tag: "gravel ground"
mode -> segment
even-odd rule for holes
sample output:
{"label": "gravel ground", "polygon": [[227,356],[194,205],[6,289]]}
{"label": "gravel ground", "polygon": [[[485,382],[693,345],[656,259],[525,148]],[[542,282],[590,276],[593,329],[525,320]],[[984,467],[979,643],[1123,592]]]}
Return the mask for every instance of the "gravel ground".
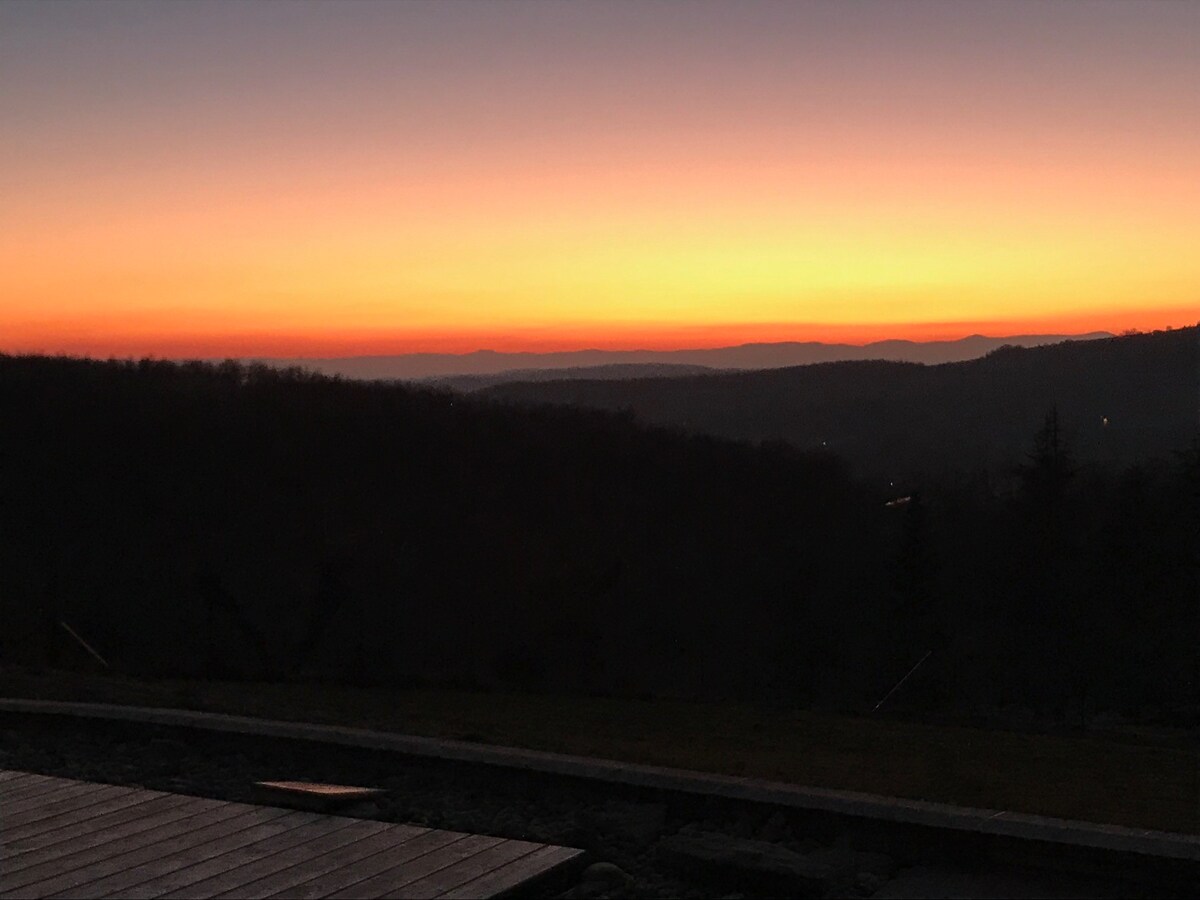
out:
{"label": "gravel ground", "polygon": [[[569,887],[568,897],[769,897],[742,883],[733,885],[708,882],[691,867],[672,867],[662,845],[680,835],[715,835],[766,842],[801,854],[831,853],[828,841],[803,832],[797,821],[781,811],[717,798],[699,798],[498,768],[296,741],[94,720],[0,714],[0,768],[253,803],[252,783],[257,780],[302,780],[386,788],[390,794],[372,808],[352,812],[361,817],[584,848],[592,862],[613,863],[631,877],[623,883],[556,885],[548,896],[559,895]],[[877,874],[856,877],[824,892],[829,896],[866,897],[888,886],[888,876]],[[891,893],[885,896],[902,896],[906,870],[901,864]]]}
{"label": "gravel ground", "polygon": [[[662,836],[703,830],[749,838],[766,838],[798,852],[820,849],[820,843],[792,834],[782,816],[757,813],[725,802],[670,804],[632,789],[497,768],[409,757],[389,753],[300,742],[121,723],[0,714],[0,768],[253,803],[252,783],[257,780],[303,780],[387,788],[390,793],[370,818],[584,848],[592,861],[612,862],[633,877],[632,886],[606,891],[605,896],[670,897],[713,897],[713,886],[682,879],[660,863],[654,846]],[[736,896],[753,897],[755,893],[743,891]]]}

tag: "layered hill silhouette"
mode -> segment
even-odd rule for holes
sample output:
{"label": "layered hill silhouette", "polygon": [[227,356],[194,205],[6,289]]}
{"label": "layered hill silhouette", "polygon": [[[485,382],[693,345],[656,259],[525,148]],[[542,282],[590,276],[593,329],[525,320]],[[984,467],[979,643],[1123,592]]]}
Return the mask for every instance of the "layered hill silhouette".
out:
{"label": "layered hill silhouette", "polygon": [[[627,413],[507,402],[408,385],[366,383],[258,366],[0,357],[0,663],[95,666],[61,627],[83,636],[120,673],[234,679],[298,679],[378,685],[445,684],[644,696],[691,696],[868,710],[924,657],[929,659],[890,702],[943,712],[1019,703],[1048,715],[1086,717],[1097,710],[1195,724],[1200,698],[1194,675],[1200,523],[1200,443],[1192,444],[1197,397],[1195,329],[1026,351],[1004,349],[976,362],[936,367],[876,362],[697,378],[528,385],[506,392],[620,389],[615,406],[642,400],[659,415],[723,416],[727,428],[784,430],[790,414],[817,420],[835,439],[822,451],[779,442],[749,443],[644,426]],[[1012,484],[1000,490],[986,479],[924,479],[896,504],[899,487],[852,477],[832,450],[892,464],[905,452],[918,461],[987,442],[994,419],[1013,437]],[[1074,467],[1045,401],[1057,402],[1064,422],[1095,413],[1102,398],[1113,428],[1128,428],[1129,450],[1180,449],[1165,465]],[[981,460],[965,456],[952,462],[973,471]]]}
{"label": "layered hill silhouette", "polygon": [[620,381],[582,379],[497,385],[479,395],[509,402],[537,402],[633,412],[643,422],[737,439],[786,441],[804,449],[825,449],[847,460],[857,471],[881,477],[1002,466],[1020,458],[1029,436],[1049,409],[1057,406],[1068,442],[1080,461],[1124,463],[1167,455],[1187,445],[1200,420],[1200,341],[1197,328],[1060,343],[1035,348],[999,347],[980,359],[936,365],[881,361],[850,361],[759,371]]}
{"label": "layered hill silhouette", "polygon": [[[959,340],[923,342],[890,340],[858,345],[805,342],[754,343],[730,347],[665,351],[649,350],[586,350],[544,353],[513,353],[484,350],[463,354],[441,354],[419,353],[384,356],[363,356],[321,359],[270,359],[248,360],[282,368],[297,366],[323,374],[370,380],[406,380],[439,379],[457,376],[507,376],[499,380],[522,379],[530,370],[564,370],[562,377],[607,377],[586,371],[598,367],[629,366],[653,367],[648,372],[627,374],[663,374],[653,369],[672,366],[724,369],[764,369],[832,361],[876,359],[937,363],[976,358],[1001,345],[1037,346],[1068,340],[1086,340],[1112,336],[1105,331],[1079,335],[1029,335],[1001,337],[974,335]],[[461,385],[468,388],[480,386],[465,380]]]}

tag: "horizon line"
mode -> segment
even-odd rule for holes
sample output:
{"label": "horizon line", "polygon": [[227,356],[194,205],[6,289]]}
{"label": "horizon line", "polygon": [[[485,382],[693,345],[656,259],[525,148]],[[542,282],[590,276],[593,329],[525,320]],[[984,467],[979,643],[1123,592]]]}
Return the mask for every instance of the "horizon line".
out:
{"label": "horizon line", "polygon": [[709,346],[686,346],[666,348],[643,346],[616,347],[584,346],[567,349],[535,350],[500,350],[484,347],[463,351],[404,351],[392,353],[368,353],[345,356],[275,356],[207,357],[205,361],[220,359],[270,360],[309,359],[317,360],[382,359],[401,357],[434,356],[467,357],[483,354],[502,356],[544,356],[592,353],[649,353],[670,354],[742,349],[752,347],[812,346],[864,348],[895,343],[916,345],[953,344],[974,339],[995,340],[1039,338],[1052,338],[1117,337],[1129,333],[1146,333],[1175,330],[1171,325],[1161,329],[1139,330],[1135,332],[1115,332],[1104,329],[1079,332],[1026,332],[1011,334],[997,334],[971,333],[958,338],[936,338],[925,340],[916,340],[904,338],[886,338],[862,342],[807,340],[757,341]]}
{"label": "horizon line", "polygon": [[153,333],[114,335],[86,328],[66,330],[60,340],[17,340],[0,352],[17,355],[57,355],[117,359],[148,358],[180,360],[270,359],[301,360],[434,356],[468,357],[473,355],[534,356],[597,353],[676,353],[767,346],[841,346],[862,348],[888,343],[920,345],[950,344],[974,338],[988,339],[1117,335],[1188,328],[1200,324],[1192,310],[1160,310],[1104,316],[1052,317],[1022,323],[987,321],[890,324],[843,324],[749,323],[666,327],[661,323],[596,330],[567,326],[462,332],[414,330],[404,334],[344,329],[298,332],[288,330],[214,334]]}

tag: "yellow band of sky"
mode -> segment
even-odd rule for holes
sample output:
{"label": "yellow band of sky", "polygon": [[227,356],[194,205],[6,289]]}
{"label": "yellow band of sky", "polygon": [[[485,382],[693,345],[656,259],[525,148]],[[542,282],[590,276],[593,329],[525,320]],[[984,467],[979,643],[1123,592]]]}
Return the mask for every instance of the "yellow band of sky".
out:
{"label": "yellow band of sky", "polygon": [[[11,137],[0,150],[0,350],[173,355],[321,355],[439,350],[710,346],[756,340],[863,340],[1180,326],[1200,318],[1200,113],[1193,94],[1200,66],[1176,30],[1200,22],[1196,5],[1143,5],[1150,28],[1119,4],[978,5],[941,6],[919,23],[948,33],[889,36],[914,21],[883,5],[852,13],[765,5],[743,21],[721,3],[643,12],[604,4],[573,12],[543,4],[437,12],[428,4],[346,5],[343,19],[325,7],[246,9],[117,4],[119,28],[86,4],[8,5],[0,38],[11,94],[0,106]],[[613,20],[651,32],[632,49]],[[536,39],[539,27],[576,48],[550,50]],[[734,29],[737,53],[721,45],[717,19]]]}

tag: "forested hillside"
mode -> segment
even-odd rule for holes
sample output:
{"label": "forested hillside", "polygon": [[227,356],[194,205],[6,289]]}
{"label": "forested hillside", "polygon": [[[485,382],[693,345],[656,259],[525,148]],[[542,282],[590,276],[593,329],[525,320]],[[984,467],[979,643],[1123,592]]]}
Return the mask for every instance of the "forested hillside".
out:
{"label": "forested hillside", "polygon": [[1200,333],[1195,328],[1028,348],[1004,347],[976,360],[932,366],[878,361],[832,363],[773,370],[685,378],[504,384],[483,391],[486,396],[507,401],[544,402],[633,412],[645,422],[740,439],[782,439],[802,448],[827,448],[848,462],[855,472],[885,478],[1004,466],[1020,454],[1049,407],[1058,407],[1064,432],[1080,460],[1126,464],[1149,458],[1163,458],[1188,442],[1200,419]]}
{"label": "forested hillside", "polygon": [[[836,456],[775,443],[758,446],[644,428],[627,415],[560,408],[509,408],[444,392],[342,381],[257,367],[0,357],[0,660],[94,666],[60,624],[66,622],[121,672],[385,683],[439,683],[580,692],[728,697],[867,709],[927,652],[929,660],[891,703],[954,710],[1015,703],[1062,714],[1108,709],[1181,715],[1196,709],[1197,560],[1200,460],[1190,434],[1165,461],[1133,468],[1080,465],[1045,409],[1008,462],[1006,484],[984,475],[904,484],[907,500],[849,476]],[[985,362],[1021,369],[1024,353]]]}

